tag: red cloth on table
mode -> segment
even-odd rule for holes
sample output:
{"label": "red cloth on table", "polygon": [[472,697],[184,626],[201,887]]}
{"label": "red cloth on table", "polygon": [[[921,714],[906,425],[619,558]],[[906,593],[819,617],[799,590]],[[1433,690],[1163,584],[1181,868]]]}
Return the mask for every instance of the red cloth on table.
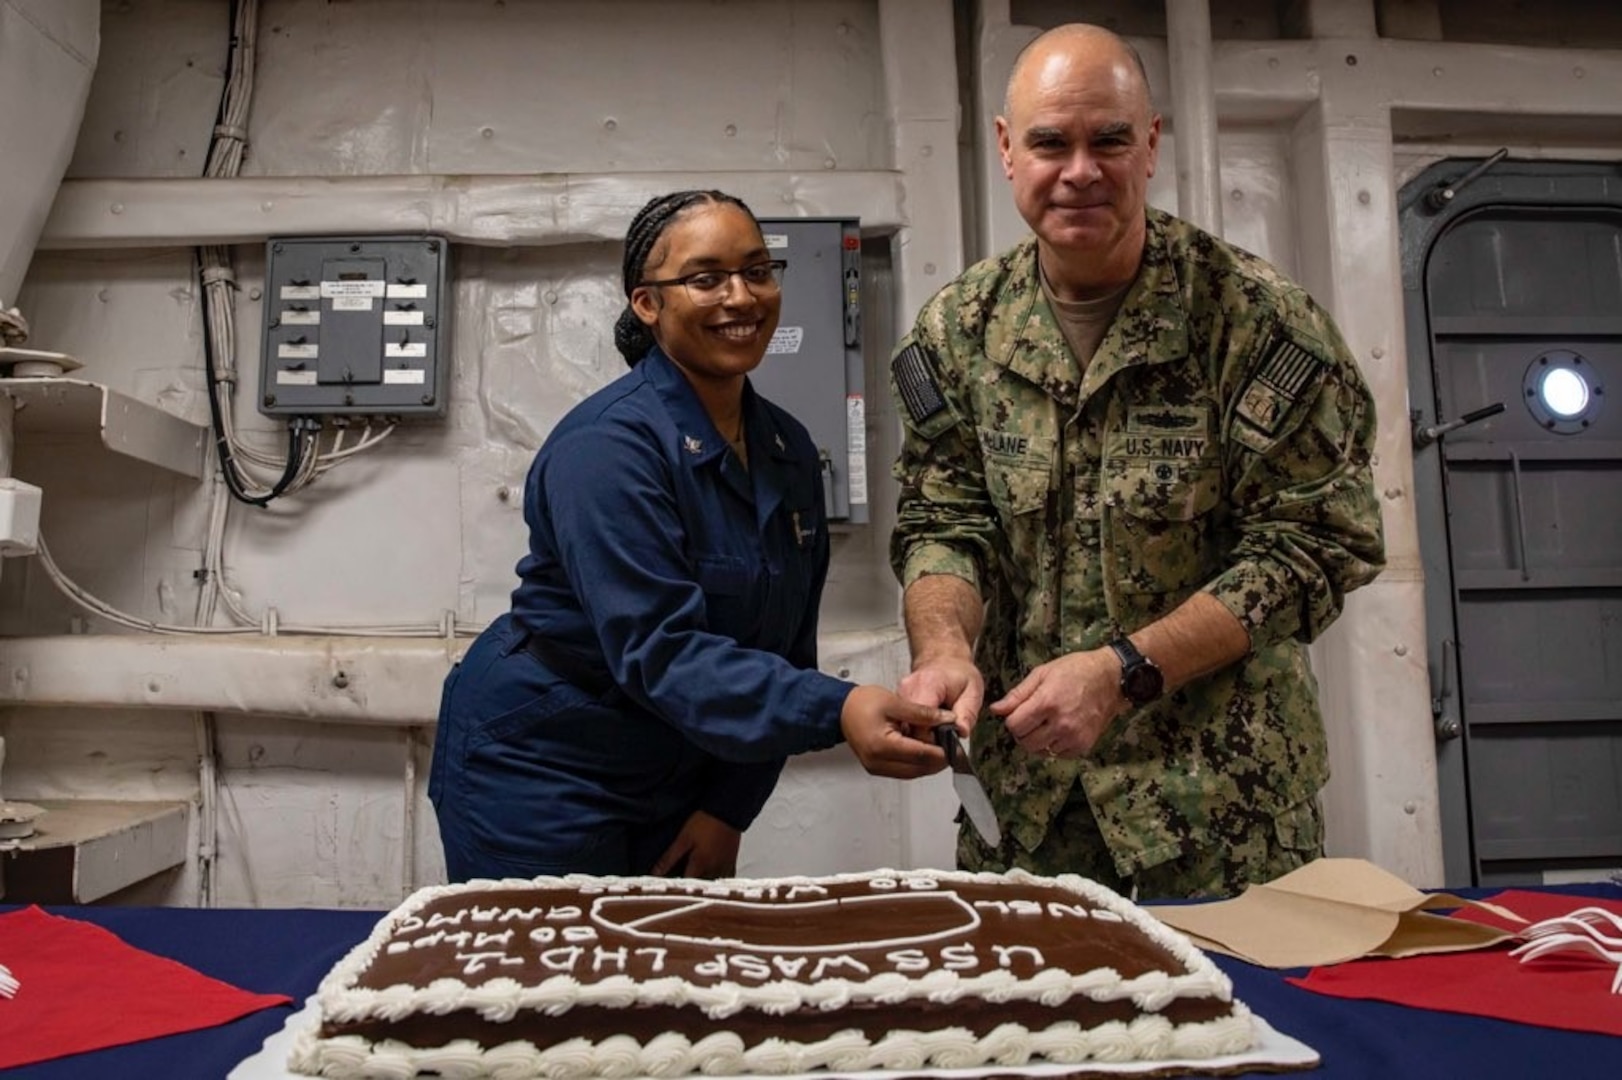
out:
{"label": "red cloth on table", "polygon": [[0,916],[0,961],[21,984],[14,999],[0,998],[0,1069],[222,1024],[267,1007],[292,1002],[286,995],[249,993],[209,977],[179,963],[132,947],[106,929],[82,921],[53,915],[33,906]]}
{"label": "red cloth on table", "polygon": [[[1312,969],[1305,978],[1288,979],[1295,985],[1331,996],[1379,1000],[1423,1008],[1510,1020],[1560,1029],[1622,1035],[1622,996],[1609,992],[1617,967],[1589,953],[1561,952],[1524,963],[1508,954],[1515,941],[1483,950],[1392,959],[1371,959]],[[1622,901],[1510,890],[1487,899],[1535,923],[1593,905],[1622,915]],[[1512,931],[1525,928],[1478,908],[1461,908],[1452,916]]]}

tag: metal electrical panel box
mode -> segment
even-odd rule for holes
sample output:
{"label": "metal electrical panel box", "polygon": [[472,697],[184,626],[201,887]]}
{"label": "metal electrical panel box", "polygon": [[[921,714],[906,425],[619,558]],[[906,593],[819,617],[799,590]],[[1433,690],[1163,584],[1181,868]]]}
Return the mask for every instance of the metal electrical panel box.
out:
{"label": "metal electrical panel box", "polygon": [[762,363],[750,377],[755,389],[805,424],[822,457],[827,516],[832,520],[863,524],[869,520],[866,446],[865,375],[861,344],[860,293],[861,246],[858,221],[852,219],[762,219],[760,223],[772,257],[786,259],[780,322]]}
{"label": "metal electrical panel box", "polygon": [[355,415],[440,416],[445,412],[448,369],[445,345],[449,342],[448,243],[441,237],[419,235],[297,238],[273,238],[267,246],[260,412],[273,416]]}

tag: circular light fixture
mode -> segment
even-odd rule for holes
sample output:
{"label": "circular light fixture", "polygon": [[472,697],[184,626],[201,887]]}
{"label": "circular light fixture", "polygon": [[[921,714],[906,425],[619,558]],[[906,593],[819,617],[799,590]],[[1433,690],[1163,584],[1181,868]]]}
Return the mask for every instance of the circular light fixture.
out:
{"label": "circular light fixture", "polygon": [[1551,350],[1535,358],[1528,367],[1523,380],[1525,403],[1538,424],[1545,429],[1558,434],[1577,434],[1590,427],[1598,411],[1604,393],[1592,364],[1572,350]]}
{"label": "circular light fixture", "polygon": [[1588,384],[1584,376],[1572,367],[1559,366],[1548,369],[1540,380],[1539,393],[1542,402],[1549,411],[1560,418],[1567,419],[1579,416],[1587,407],[1591,397]]}

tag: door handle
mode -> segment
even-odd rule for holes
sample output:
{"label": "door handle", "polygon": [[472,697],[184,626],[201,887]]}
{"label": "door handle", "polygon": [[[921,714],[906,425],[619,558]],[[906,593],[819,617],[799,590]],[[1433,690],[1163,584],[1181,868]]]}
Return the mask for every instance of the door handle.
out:
{"label": "door handle", "polygon": [[1436,739],[1441,742],[1457,738],[1463,733],[1460,719],[1449,711],[1449,701],[1453,696],[1451,672],[1456,676],[1456,643],[1449,637],[1440,642],[1440,678],[1433,686],[1431,702]]}
{"label": "door handle", "polygon": [[1453,420],[1423,427],[1419,426],[1419,416],[1414,417],[1413,440],[1415,449],[1421,449],[1441,439],[1445,434],[1463,427],[1505,412],[1505,404],[1500,401],[1469,412]]}

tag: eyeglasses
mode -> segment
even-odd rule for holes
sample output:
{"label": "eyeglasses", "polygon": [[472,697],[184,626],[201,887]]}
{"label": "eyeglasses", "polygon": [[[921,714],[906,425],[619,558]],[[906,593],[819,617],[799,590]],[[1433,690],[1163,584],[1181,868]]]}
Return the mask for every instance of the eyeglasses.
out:
{"label": "eyeglasses", "polygon": [[780,291],[782,277],[787,265],[786,260],[767,260],[732,270],[713,269],[700,271],[670,279],[640,281],[638,286],[685,286],[692,302],[698,306],[714,306],[723,303],[729,294],[731,277],[738,277],[750,293],[756,296],[774,295]]}

